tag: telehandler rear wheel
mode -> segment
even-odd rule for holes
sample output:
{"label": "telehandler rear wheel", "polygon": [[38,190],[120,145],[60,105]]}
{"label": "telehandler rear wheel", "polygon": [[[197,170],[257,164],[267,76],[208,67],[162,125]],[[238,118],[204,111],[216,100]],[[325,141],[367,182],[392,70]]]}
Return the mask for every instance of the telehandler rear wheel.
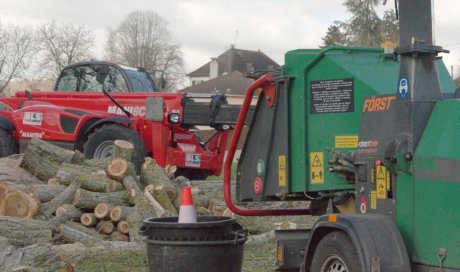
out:
{"label": "telehandler rear wheel", "polygon": [[361,268],[356,251],[350,238],[344,233],[340,231],[334,231],[324,236],[319,243],[314,253],[310,271],[325,272],[358,272],[362,271]]}
{"label": "telehandler rear wheel", "polygon": [[4,129],[0,129],[0,157],[5,157],[17,153],[17,144],[11,133]]}
{"label": "telehandler rear wheel", "polygon": [[132,162],[136,167],[136,170],[139,172],[141,165],[144,161],[146,153],[143,140],[140,138],[136,132],[127,127],[115,124],[107,124],[93,130],[95,131],[89,135],[87,140],[83,147],[84,151],[85,157],[89,159],[95,158],[96,159],[104,159],[110,156],[113,146],[113,142],[116,140],[123,140],[131,142],[134,146],[134,152]]}

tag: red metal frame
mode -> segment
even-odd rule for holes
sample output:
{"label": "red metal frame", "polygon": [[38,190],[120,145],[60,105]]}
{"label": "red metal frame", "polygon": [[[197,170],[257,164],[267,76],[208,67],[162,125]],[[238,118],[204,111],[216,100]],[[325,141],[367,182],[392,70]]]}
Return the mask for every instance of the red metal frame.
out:
{"label": "red metal frame", "polygon": [[228,208],[235,213],[244,216],[268,216],[291,215],[307,215],[312,214],[312,209],[241,209],[234,205],[231,196],[231,168],[237,146],[252,99],[256,90],[260,88],[264,91],[264,96],[271,95],[271,99],[266,101],[268,102],[270,107],[274,104],[270,105],[270,101],[273,103],[275,95],[275,87],[272,81],[272,74],[266,74],[251,84],[247,89],[246,94],[236,125],[231,143],[224,165],[224,197]]}

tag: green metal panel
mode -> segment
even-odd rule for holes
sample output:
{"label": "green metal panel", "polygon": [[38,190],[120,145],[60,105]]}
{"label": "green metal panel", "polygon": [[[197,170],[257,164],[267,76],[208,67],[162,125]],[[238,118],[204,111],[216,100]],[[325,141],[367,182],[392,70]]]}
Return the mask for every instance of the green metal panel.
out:
{"label": "green metal panel", "polygon": [[[296,50],[287,53],[285,59],[285,73],[295,78],[291,87],[289,100],[290,136],[290,174],[292,183],[290,188],[291,192],[354,189],[353,184],[349,184],[334,173],[328,173],[327,161],[333,154],[326,151],[335,147],[335,136],[358,136],[363,102],[366,96],[394,93],[399,69],[399,62],[385,59],[381,49],[350,48],[342,47],[332,47],[321,51],[317,50]],[[333,113],[324,113],[310,114],[310,85],[312,81],[340,79],[349,79],[353,78],[354,92],[354,108],[353,112]],[[323,183],[312,184],[310,167],[313,163],[310,159],[310,152],[323,152],[323,159],[324,179]],[[341,148],[340,151],[354,151],[354,148]]]}
{"label": "green metal panel", "polygon": [[[450,268],[460,268],[460,222],[458,201],[460,194],[460,146],[457,141],[460,134],[460,100],[445,100],[437,102],[414,157],[414,176],[413,189],[407,188],[398,192],[397,206],[404,205],[399,199],[403,199],[408,195],[414,195],[414,229],[413,236],[406,238],[413,241],[412,257],[414,261],[435,266],[439,266],[438,253],[440,249],[447,249],[447,255],[443,263],[443,267]],[[403,218],[405,214],[401,214],[398,219]],[[405,211],[406,216],[411,211]],[[402,212],[403,208],[397,210]]]}
{"label": "green metal panel", "polygon": [[[289,120],[290,182],[290,192],[306,192],[332,190],[354,189],[353,184],[349,184],[343,179],[328,171],[327,162],[332,155],[328,150],[335,147],[335,136],[358,136],[359,132],[363,102],[365,97],[396,93],[396,88],[400,62],[385,58],[381,49],[372,48],[330,47],[322,50],[314,49],[301,49],[288,52],[285,56],[284,74],[293,78],[289,93]],[[310,114],[310,85],[312,81],[342,79],[353,79],[354,91],[354,112]],[[312,171],[311,167],[310,152],[323,152],[323,183],[311,184]],[[455,86],[448,73],[443,63],[439,60],[438,65],[442,82],[442,91],[453,93]],[[339,152],[356,151],[356,148],[339,148]]]}

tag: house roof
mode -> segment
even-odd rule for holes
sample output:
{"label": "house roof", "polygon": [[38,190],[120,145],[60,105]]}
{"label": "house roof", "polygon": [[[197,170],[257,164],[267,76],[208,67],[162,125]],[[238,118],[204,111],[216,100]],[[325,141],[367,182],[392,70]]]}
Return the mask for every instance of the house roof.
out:
{"label": "house roof", "polygon": [[233,72],[229,73],[193,86],[187,87],[180,92],[195,93],[202,93],[217,94],[215,93],[230,95],[244,95],[248,87],[253,81],[253,79],[245,78],[242,73],[238,71]]}
{"label": "house roof", "polygon": [[[238,71],[242,73],[247,73],[248,64],[251,64],[255,70],[267,69],[269,66],[273,66],[273,68],[280,68],[280,65],[278,64],[269,57],[259,50],[260,51],[253,51],[240,49],[236,49],[232,45],[231,48],[217,57],[218,69],[218,75],[231,72]],[[210,73],[210,61],[205,64],[191,73],[187,74],[187,76],[192,77],[208,77]]]}

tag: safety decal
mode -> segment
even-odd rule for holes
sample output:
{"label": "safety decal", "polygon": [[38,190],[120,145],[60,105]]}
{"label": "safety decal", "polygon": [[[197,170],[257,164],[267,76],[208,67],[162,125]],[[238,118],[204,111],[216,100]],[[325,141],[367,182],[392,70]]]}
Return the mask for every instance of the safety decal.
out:
{"label": "safety decal", "polygon": [[364,195],[363,195],[360,200],[360,212],[363,214],[365,214],[367,210],[367,205],[366,200]]}
{"label": "safety decal", "polygon": [[408,78],[402,77],[399,81],[398,88],[398,92],[401,98],[405,98],[409,92]]}
{"label": "safety decal", "polygon": [[371,199],[371,206],[370,204],[371,209],[376,209],[377,207],[377,192],[375,191],[371,191],[371,195],[370,193]]}
{"label": "safety decal", "polygon": [[187,153],[186,155],[185,166],[194,167],[200,167],[201,161],[201,156],[197,154],[189,154]]}
{"label": "safety decal", "polygon": [[358,146],[358,136],[356,135],[352,135],[354,136],[335,136],[335,148],[357,148]]}
{"label": "safety decal", "polygon": [[279,157],[278,155],[278,164],[279,168],[278,172],[279,176],[279,186],[281,187],[285,187],[286,185],[286,159],[284,155],[280,155]]}
{"label": "safety decal", "polygon": [[259,176],[263,176],[265,172],[265,164],[263,160],[261,159],[259,159],[257,165],[257,175]]}
{"label": "safety decal", "polygon": [[23,118],[23,124],[28,125],[40,126],[42,125],[43,115],[42,113],[32,112],[25,112]]}
{"label": "safety decal", "polygon": [[377,180],[376,184],[377,198],[380,199],[386,199],[387,195],[386,184],[387,186],[387,180],[386,175],[387,177],[387,172],[385,166],[376,166],[376,170],[377,176],[376,180]]}
{"label": "safety decal", "polygon": [[311,184],[323,184],[324,182],[324,161],[323,152],[310,152],[310,164],[311,180]]}

